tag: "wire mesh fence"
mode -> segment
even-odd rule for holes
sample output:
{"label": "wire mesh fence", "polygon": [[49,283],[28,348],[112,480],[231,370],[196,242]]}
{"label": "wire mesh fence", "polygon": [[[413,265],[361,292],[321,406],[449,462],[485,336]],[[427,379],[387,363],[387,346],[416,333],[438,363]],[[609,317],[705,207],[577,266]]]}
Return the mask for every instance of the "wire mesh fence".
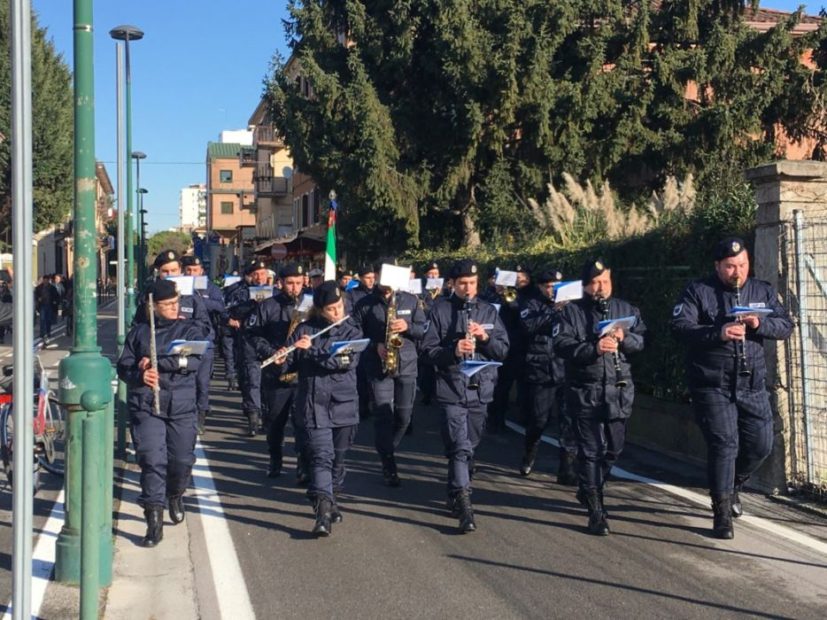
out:
{"label": "wire mesh fence", "polygon": [[805,218],[801,212],[796,212],[794,220],[786,224],[782,233],[782,279],[781,293],[795,321],[795,329],[786,348],[786,363],[790,417],[789,439],[791,476],[791,485],[798,490],[811,493],[823,500],[827,498],[827,216]]}

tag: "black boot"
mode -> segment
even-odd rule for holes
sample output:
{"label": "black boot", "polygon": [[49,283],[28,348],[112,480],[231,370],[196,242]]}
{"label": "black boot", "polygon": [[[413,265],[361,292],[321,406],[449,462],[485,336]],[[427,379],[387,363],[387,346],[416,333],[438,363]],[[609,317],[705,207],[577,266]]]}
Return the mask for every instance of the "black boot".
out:
{"label": "black boot", "polygon": [[533,469],[539,446],[539,442],[533,442],[526,445],[519,470],[521,476],[526,477],[530,475]]}
{"label": "black boot", "polygon": [[260,423],[258,413],[252,412],[247,414],[248,422],[248,437],[255,437],[259,430]]}
{"label": "black boot", "polygon": [[197,433],[199,436],[204,434],[205,430],[207,411],[199,411],[197,421]]}
{"label": "black boot", "polygon": [[589,515],[588,528],[589,533],[594,535],[605,536],[610,533],[606,514],[603,507],[599,491],[595,489],[583,489],[578,494],[578,499],[582,498],[585,499]]}
{"label": "black boot", "polygon": [[238,390],[238,386],[235,378],[228,378],[228,388],[227,386],[228,391],[236,391]]}
{"label": "black boot", "polygon": [[732,496],[729,494],[712,494],[712,506],[714,515],[713,522],[713,537],[720,539],[734,539],[734,533],[732,519]]}
{"label": "black boot", "polygon": [[383,469],[383,474],[384,482],[387,486],[394,487],[399,487],[401,483],[398,475],[397,468],[394,456],[382,457]]}
{"label": "black boot", "polygon": [[736,477],[732,498],[732,502],[731,511],[733,518],[739,518],[743,513],[742,504],[740,498],[740,493],[746,481],[746,478],[740,478]]}
{"label": "black boot", "polygon": [[557,483],[566,486],[577,486],[578,482],[578,477],[576,471],[576,454],[570,452],[561,448],[559,456],[559,464],[557,476]]}
{"label": "black boot", "polygon": [[315,512],[316,518],[312,533],[318,537],[324,537],[329,536],[332,532],[332,503],[327,497],[321,497],[316,499],[315,504]]}
{"label": "black boot", "polygon": [[184,520],[185,514],[185,510],[182,495],[168,497],[169,515],[173,524],[179,524]]}
{"label": "black boot", "polygon": [[146,534],[141,543],[143,547],[151,548],[156,546],[163,538],[163,506],[151,506],[144,509],[144,514],[147,525],[147,529]]}
{"label": "black boot", "polygon": [[472,482],[473,480],[476,472],[475,461],[473,458],[468,460],[468,468],[469,478]]}
{"label": "black boot", "polygon": [[470,489],[464,489],[458,493],[455,502],[457,506],[460,532],[464,534],[476,531],[473,509],[470,498]]}
{"label": "black boot", "polygon": [[280,476],[282,469],[282,458],[281,454],[271,454],[269,460],[268,470],[267,475],[270,478],[275,478]]}
{"label": "black boot", "polygon": [[337,524],[343,522],[343,517],[341,511],[339,510],[337,498],[334,495],[334,499],[332,503],[331,512],[331,524]]}

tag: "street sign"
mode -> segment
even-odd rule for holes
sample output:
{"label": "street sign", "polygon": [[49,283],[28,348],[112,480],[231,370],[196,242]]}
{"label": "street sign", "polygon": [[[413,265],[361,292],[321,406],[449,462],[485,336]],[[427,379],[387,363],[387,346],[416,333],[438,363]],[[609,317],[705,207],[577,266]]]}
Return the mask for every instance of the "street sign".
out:
{"label": "street sign", "polygon": [[274,244],[271,248],[271,257],[276,260],[278,260],[286,258],[288,252],[287,247],[283,244]]}

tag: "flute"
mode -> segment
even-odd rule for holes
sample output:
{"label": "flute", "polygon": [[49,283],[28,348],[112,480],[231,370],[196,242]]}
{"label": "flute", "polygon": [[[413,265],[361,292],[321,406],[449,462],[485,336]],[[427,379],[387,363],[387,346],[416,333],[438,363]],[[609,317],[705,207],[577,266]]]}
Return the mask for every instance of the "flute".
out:
{"label": "flute", "polygon": [[[274,354],[274,355],[264,360],[261,364],[261,368],[264,368],[282,358],[286,358],[291,353],[297,349],[296,345],[291,345],[291,346]],[[351,317],[347,314],[345,317],[309,337],[311,341],[322,335],[337,326],[343,323]]]}
{"label": "flute", "polygon": [[[470,354],[466,354],[465,360],[474,360],[476,357],[476,338],[470,333],[471,313],[474,305],[470,299],[467,299],[463,307],[463,311],[465,318],[466,328],[465,339],[469,341],[474,348]],[[478,374],[475,374],[470,377],[468,381],[468,388],[472,390],[476,390],[480,387]]]}
{"label": "flute", "polygon": [[[628,385],[626,381],[620,378],[621,368],[620,363],[619,352],[616,350],[612,352],[612,360],[616,378],[615,387],[622,388]],[[608,298],[599,297],[595,299],[597,301],[602,314],[603,320],[609,320],[610,306]],[[616,337],[615,341],[619,343]]]}
{"label": "flute", "polygon": [[[148,303],[148,307],[150,331],[150,363],[152,368],[158,370],[157,350],[155,324],[153,294],[149,292]],[[154,396],[154,408],[156,416],[160,416],[160,374],[158,374],[158,381],[153,388]]]}
{"label": "flute", "polygon": [[[735,346],[736,354],[738,358],[739,368],[738,374],[743,377],[747,377],[751,375],[750,369],[748,368],[745,351],[745,336],[741,339],[735,340]],[[741,299],[740,290],[741,292],[740,278],[737,276],[734,280],[734,286],[736,298],[736,305],[741,307]],[[737,320],[740,324],[742,321],[741,317],[737,317]]]}

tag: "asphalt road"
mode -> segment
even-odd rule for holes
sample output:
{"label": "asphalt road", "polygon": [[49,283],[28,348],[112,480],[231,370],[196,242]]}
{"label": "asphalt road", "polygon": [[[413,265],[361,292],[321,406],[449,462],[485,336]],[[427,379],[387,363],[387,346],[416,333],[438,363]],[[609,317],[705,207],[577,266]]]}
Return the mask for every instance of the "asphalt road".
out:
{"label": "asphalt road", "polygon": [[[585,533],[586,515],[569,488],[554,483],[555,449],[544,444],[538,466],[541,472],[525,480],[516,474],[523,439],[516,432],[485,436],[478,452],[478,470],[473,497],[479,531],[466,535],[457,534],[456,522],[444,508],[446,467],[435,408],[417,406],[413,435],[405,438],[398,456],[402,487],[394,489],[383,486],[379,462],[372,447],[372,421],[363,422],[349,458],[346,491],[340,502],[344,517],[329,539],[312,538],[313,513],[302,489],[294,486],[294,459],[286,458],[285,474],[273,481],[265,477],[267,460],[265,438],[247,439],[238,395],[216,390],[207,434],[202,439],[255,615],[260,618],[474,618],[631,617],[707,618],[739,616],[801,618],[824,618],[827,613],[827,555],[741,522],[732,542],[710,538],[711,511],[646,483],[612,481],[605,496],[613,534],[603,539]],[[189,522],[200,609],[204,618],[216,617],[215,598],[221,596],[209,573],[204,534],[194,513]],[[651,454],[631,450],[620,465],[677,484],[698,485],[700,471],[681,467]],[[747,500],[748,511],[827,540],[827,521],[765,502],[756,496]]]}

